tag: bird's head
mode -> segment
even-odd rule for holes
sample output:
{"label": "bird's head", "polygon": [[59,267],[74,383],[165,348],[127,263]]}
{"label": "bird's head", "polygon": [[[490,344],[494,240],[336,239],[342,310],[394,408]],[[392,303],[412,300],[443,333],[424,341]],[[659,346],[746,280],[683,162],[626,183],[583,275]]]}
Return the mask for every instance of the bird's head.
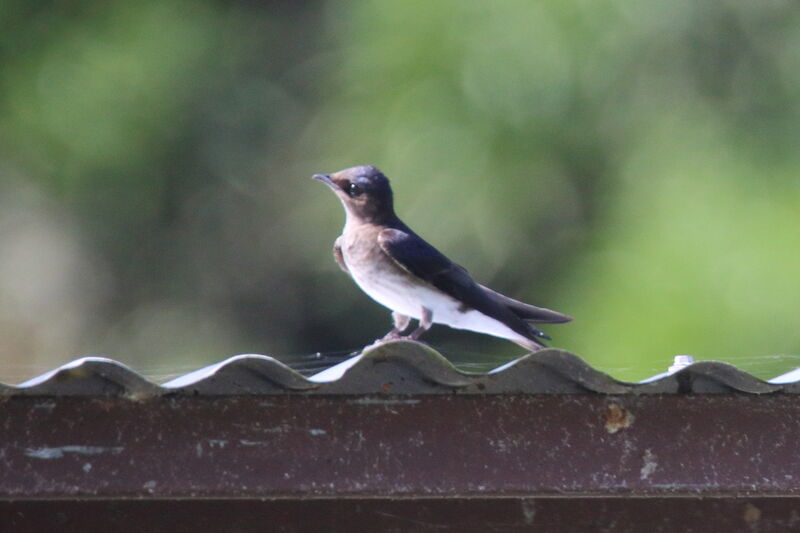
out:
{"label": "bird's head", "polygon": [[348,218],[353,217],[358,221],[373,222],[385,222],[394,218],[393,201],[392,191],[388,179],[378,168],[368,165],[364,165],[346,169],[330,174],[315,174],[313,178],[322,182],[329,186],[340,199],[345,208]]}

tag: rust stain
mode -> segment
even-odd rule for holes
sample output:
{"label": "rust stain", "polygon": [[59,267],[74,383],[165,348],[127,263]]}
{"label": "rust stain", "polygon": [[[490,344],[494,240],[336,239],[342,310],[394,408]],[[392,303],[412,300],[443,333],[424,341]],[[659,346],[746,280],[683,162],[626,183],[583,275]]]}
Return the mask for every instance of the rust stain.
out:
{"label": "rust stain", "polygon": [[613,434],[632,425],[635,419],[634,415],[619,404],[613,403],[608,406],[608,411],[606,415],[605,427],[608,433]]}
{"label": "rust stain", "polygon": [[752,525],[756,523],[760,520],[762,514],[760,509],[751,503],[747,503],[744,508],[743,514],[743,518],[745,522]]}

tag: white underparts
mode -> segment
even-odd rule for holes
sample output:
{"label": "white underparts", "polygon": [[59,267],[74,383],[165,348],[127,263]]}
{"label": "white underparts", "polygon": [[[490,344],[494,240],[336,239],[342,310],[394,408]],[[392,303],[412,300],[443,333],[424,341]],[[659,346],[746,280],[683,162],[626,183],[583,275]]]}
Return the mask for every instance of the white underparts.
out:
{"label": "white underparts", "polygon": [[373,299],[391,310],[419,320],[423,306],[432,312],[434,323],[447,325],[453,328],[475,331],[515,341],[526,341],[525,337],[515,332],[504,324],[473,309],[462,306],[460,302],[429,285],[411,283],[408,277],[385,270],[381,272],[370,271],[360,272],[350,268],[350,272],[358,286]]}

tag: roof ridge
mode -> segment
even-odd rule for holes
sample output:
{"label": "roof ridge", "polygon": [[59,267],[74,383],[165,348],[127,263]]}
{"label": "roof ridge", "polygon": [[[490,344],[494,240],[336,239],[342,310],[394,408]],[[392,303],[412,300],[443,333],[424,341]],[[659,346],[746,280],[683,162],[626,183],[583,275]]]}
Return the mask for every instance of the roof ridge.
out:
{"label": "roof ridge", "polygon": [[149,380],[125,365],[109,358],[86,357],[75,360],[16,386],[0,383],[0,396],[117,396],[138,399],[162,396],[189,395],[247,395],[298,394],[352,395],[389,394],[605,394],[611,395],[640,394],[736,393],[763,394],[779,392],[800,394],[800,381],[785,383],[764,381],[727,363],[708,361],[695,363],[639,383],[622,382],[592,367],[577,355],[559,349],[549,348],[520,357],[485,373],[471,373],[460,370],[433,348],[420,342],[398,340],[369,346],[360,354],[319,373],[306,377],[273,357],[254,354],[237,355],[178,377],[160,385]]}

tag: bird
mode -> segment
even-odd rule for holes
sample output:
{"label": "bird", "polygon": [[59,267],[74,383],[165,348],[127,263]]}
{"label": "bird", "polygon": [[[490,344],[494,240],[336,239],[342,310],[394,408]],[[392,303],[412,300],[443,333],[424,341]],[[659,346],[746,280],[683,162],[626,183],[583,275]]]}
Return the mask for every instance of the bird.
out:
{"label": "bird", "polygon": [[[434,323],[443,324],[456,329],[469,330],[509,340],[531,351],[541,350],[550,337],[534,325],[571,322],[572,317],[556,311],[531,305],[508,297],[476,282],[464,268],[452,261],[413,231],[395,214],[392,190],[388,179],[376,166],[360,165],[329,174],[314,174],[313,178],[327,185],[342,202],[346,215],[343,233],[334,241],[333,256],[338,264],[368,296],[392,311],[393,328],[377,342],[401,339],[418,340]],[[418,321],[418,327],[406,336],[402,335],[410,328],[412,318]]]}

